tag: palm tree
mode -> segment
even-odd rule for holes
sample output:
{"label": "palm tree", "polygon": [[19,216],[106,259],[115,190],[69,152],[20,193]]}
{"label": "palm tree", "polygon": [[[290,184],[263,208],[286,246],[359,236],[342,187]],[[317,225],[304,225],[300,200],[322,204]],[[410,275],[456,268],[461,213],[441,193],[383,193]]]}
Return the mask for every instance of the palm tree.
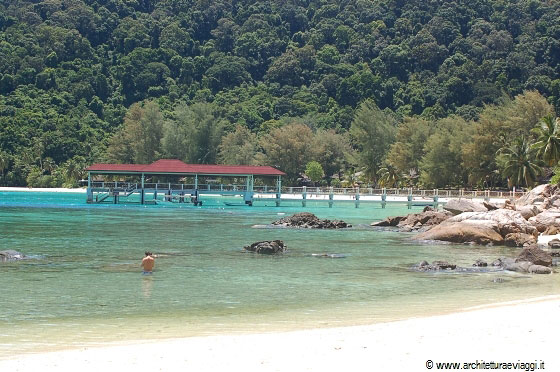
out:
{"label": "palm tree", "polygon": [[383,187],[387,187],[392,188],[397,186],[400,180],[399,172],[396,167],[390,164],[386,164],[385,166],[380,169],[378,173],[379,175],[379,184]]}
{"label": "palm tree", "polygon": [[537,156],[543,160],[548,166],[554,166],[560,159],[560,124],[558,116],[554,119],[552,115],[547,115],[540,120],[539,125],[531,131],[537,135],[537,141],[531,147],[537,150]]}
{"label": "palm tree", "polygon": [[500,150],[501,156],[503,156],[504,164],[503,174],[508,177],[509,183],[513,186],[525,186],[529,187],[533,185],[542,171],[540,165],[540,161],[536,160],[534,156],[533,150],[525,137],[520,137],[515,140],[514,143],[507,147]]}

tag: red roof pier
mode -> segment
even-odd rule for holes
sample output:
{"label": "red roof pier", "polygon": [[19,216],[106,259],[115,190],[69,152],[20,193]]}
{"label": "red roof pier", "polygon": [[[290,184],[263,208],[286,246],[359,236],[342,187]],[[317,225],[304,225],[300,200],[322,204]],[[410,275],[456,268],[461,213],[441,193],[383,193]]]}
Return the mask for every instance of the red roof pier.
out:
{"label": "red roof pier", "polygon": [[[281,191],[281,178],[285,173],[269,166],[219,165],[187,164],[179,160],[169,159],[162,159],[149,164],[94,164],[87,168],[88,176],[87,203],[104,203],[107,199],[116,204],[123,199],[128,200],[131,195],[140,194],[140,204],[157,203],[158,194],[163,194],[165,200],[183,202],[190,200],[194,205],[201,205],[200,194],[239,195],[243,196],[245,204],[252,205],[255,192],[268,194],[276,200],[276,204],[280,205]],[[199,179],[209,177],[245,178],[245,185],[203,184],[199,184]],[[254,186],[254,177],[268,178],[272,177],[276,179],[276,186]],[[164,177],[179,180],[191,179],[195,181],[188,184],[183,182],[173,183],[169,182],[163,183],[149,183],[145,181]],[[96,176],[120,177],[121,181],[97,181]],[[121,178],[136,179],[138,182],[123,182]],[[153,199],[148,198],[153,194]]]}

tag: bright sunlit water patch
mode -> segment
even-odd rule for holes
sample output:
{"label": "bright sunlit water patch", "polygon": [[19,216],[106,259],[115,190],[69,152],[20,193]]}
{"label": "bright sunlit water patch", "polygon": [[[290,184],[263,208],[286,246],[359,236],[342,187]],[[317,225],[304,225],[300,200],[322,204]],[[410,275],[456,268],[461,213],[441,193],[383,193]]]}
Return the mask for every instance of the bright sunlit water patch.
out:
{"label": "bright sunlit water patch", "polygon": [[[136,339],[293,329],[370,323],[428,314],[443,313],[481,304],[557,293],[560,282],[557,276],[530,276],[504,273],[462,274],[413,272],[410,267],[422,260],[444,259],[469,267],[478,257],[490,261],[501,256],[518,254],[515,248],[463,245],[429,245],[410,241],[412,235],[371,229],[368,223],[387,216],[410,213],[405,205],[390,205],[384,210],[379,205],[363,203],[358,209],[352,204],[335,203],[334,207],[309,201],[305,210],[297,202],[280,206],[229,207],[222,198],[205,199],[202,207],[169,203],[153,206],[131,205],[86,205],[84,194],[0,192],[0,250],[13,249],[28,255],[31,259],[0,264],[2,291],[0,318],[0,357],[19,352],[48,350]],[[350,230],[254,229],[252,225],[261,225],[303,210],[312,212],[322,218],[342,219],[354,225]],[[242,252],[243,246],[264,239],[282,239],[288,245],[289,253],[279,256],[261,256]],[[158,254],[154,276],[142,276],[139,265],[145,249]],[[313,257],[317,253],[341,254],[344,258]],[[505,279],[498,283],[493,280],[499,277]]]}

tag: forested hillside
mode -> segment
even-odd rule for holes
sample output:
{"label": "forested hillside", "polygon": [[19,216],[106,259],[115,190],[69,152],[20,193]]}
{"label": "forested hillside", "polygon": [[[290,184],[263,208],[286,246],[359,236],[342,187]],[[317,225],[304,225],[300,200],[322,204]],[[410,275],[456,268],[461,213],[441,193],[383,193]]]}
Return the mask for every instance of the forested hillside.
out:
{"label": "forested hillside", "polygon": [[531,185],[546,166],[553,168],[559,160],[542,143],[560,136],[556,115],[560,110],[560,2],[555,0],[272,0],[94,0],[0,0],[0,185],[56,186],[75,183],[86,164],[103,161],[147,163],[162,157],[175,157],[191,163],[271,164],[287,172],[293,182],[312,160],[321,164],[325,181],[354,183],[357,172],[366,181],[388,185],[418,185],[426,187]]}

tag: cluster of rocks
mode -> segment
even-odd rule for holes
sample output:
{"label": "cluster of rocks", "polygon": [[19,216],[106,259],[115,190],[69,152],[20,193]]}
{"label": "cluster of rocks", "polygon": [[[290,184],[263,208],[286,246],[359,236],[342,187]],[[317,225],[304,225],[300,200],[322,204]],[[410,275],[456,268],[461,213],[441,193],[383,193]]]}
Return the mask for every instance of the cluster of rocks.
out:
{"label": "cluster of rocks", "polygon": [[273,225],[287,227],[307,228],[324,229],[332,229],[347,228],[352,226],[341,220],[336,220],[320,219],[312,213],[306,212],[298,213],[291,216],[285,217],[271,223]]}
{"label": "cluster of rocks", "polygon": [[287,247],[282,240],[275,240],[271,241],[264,241],[256,242],[250,245],[244,247],[244,250],[256,253],[263,254],[277,254],[286,252]]}
{"label": "cluster of rocks", "polygon": [[27,257],[25,255],[17,251],[13,250],[3,250],[5,251],[0,251],[0,262],[12,261],[24,259]]}
{"label": "cluster of rocks", "polygon": [[[438,240],[459,243],[494,244],[503,244],[513,246],[530,246],[536,244],[539,234],[546,235],[560,234],[560,188],[554,185],[547,184],[538,186],[518,200],[514,201],[508,200],[501,207],[487,202],[477,202],[466,199],[451,199],[444,205],[444,211],[440,212],[428,207],[423,212],[402,217],[391,217],[381,221],[372,223],[372,226],[387,226],[394,227],[401,231],[416,231],[421,232],[415,238],[419,240]],[[560,240],[555,242],[553,247],[560,247]]]}
{"label": "cluster of rocks", "polygon": [[491,265],[484,261],[479,259],[470,268],[460,267],[455,264],[450,263],[446,261],[433,261],[430,265],[427,261],[423,261],[413,267],[413,269],[424,272],[449,271],[474,272],[481,272],[505,270],[524,273],[539,274],[550,274],[553,272],[552,267],[552,259],[551,255],[537,247],[525,247],[517,258],[500,258],[491,263]]}

